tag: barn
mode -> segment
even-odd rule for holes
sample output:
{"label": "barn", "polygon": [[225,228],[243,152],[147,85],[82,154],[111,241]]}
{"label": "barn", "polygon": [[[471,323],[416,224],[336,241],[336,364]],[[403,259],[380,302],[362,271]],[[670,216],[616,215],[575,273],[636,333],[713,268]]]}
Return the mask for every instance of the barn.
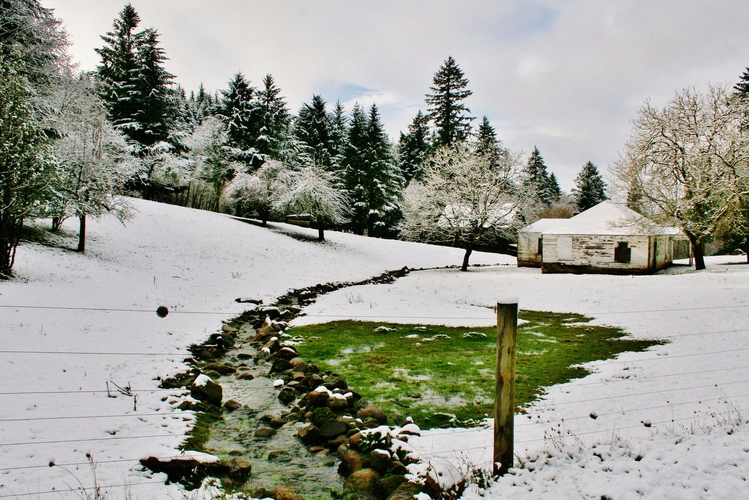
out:
{"label": "barn", "polygon": [[656,226],[623,204],[605,201],[569,219],[542,219],[520,231],[518,242],[518,266],[541,267],[543,273],[597,273],[620,274],[646,274],[655,272],[670,265],[675,257],[682,257],[686,237],[677,229]]}

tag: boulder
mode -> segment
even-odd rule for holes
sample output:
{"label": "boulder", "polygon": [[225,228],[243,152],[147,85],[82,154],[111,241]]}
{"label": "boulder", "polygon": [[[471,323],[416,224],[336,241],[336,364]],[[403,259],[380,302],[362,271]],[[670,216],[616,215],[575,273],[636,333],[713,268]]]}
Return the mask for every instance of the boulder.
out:
{"label": "boulder", "polygon": [[277,431],[274,429],[270,427],[261,426],[256,430],[255,435],[256,437],[267,438],[271,437],[275,435]]}
{"label": "boulder", "polygon": [[356,417],[365,420],[370,418],[376,421],[378,424],[383,425],[387,424],[387,417],[383,411],[379,408],[372,405],[370,405],[358,411]]}
{"label": "boulder", "polygon": [[331,419],[323,423],[319,430],[322,437],[330,439],[344,434],[348,431],[348,425],[335,419]]}
{"label": "boulder", "polygon": [[[416,484],[408,482],[402,482],[387,498],[387,500],[413,500],[416,495],[421,492],[421,487]],[[391,476],[394,477],[399,477],[397,476]]]}
{"label": "boulder", "polygon": [[277,487],[272,491],[270,496],[275,500],[306,500],[303,496],[296,493],[292,490],[287,488],[281,487]]}
{"label": "boulder", "polygon": [[229,477],[234,481],[244,483],[250,475],[252,471],[252,465],[248,460],[238,457],[233,457],[228,461],[229,471]]}
{"label": "boulder", "polygon": [[190,387],[191,394],[194,398],[216,406],[221,406],[222,398],[222,387],[204,374],[197,377]]}
{"label": "boulder", "polygon": [[358,499],[378,499],[377,492],[381,475],[376,471],[372,469],[361,469],[351,474],[344,482],[343,488],[345,492],[351,492],[355,494]]}
{"label": "boulder", "polygon": [[299,428],[298,432],[298,436],[301,441],[307,446],[316,445],[320,444],[323,440],[322,436],[321,436],[318,428],[311,424],[307,425]]}
{"label": "boulder", "polygon": [[293,388],[289,387],[283,387],[279,393],[278,398],[283,404],[287,405],[292,402],[296,399],[296,392]]}
{"label": "boulder", "polygon": [[[381,498],[389,498],[402,484],[407,482],[407,479],[402,475],[389,475],[384,477],[379,481],[378,488],[379,493]],[[409,500],[413,500],[413,495],[407,499]]]}
{"label": "boulder", "polygon": [[369,466],[377,471],[381,474],[385,474],[390,468],[392,463],[392,459],[389,452],[385,450],[377,449],[373,449],[368,460]]}
{"label": "boulder", "polygon": [[237,410],[241,408],[242,404],[236,400],[234,399],[230,399],[224,403],[224,407],[227,411],[232,412]]}
{"label": "boulder", "polygon": [[344,477],[347,477],[353,473],[363,468],[364,457],[359,452],[345,447],[340,447],[338,453],[341,462],[339,466],[339,474]]}

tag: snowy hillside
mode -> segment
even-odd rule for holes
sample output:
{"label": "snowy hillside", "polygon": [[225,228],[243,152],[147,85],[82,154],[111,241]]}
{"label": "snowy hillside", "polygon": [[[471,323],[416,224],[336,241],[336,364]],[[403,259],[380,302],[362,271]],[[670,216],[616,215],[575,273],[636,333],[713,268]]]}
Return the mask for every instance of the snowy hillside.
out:
{"label": "snowy hillside", "polygon": [[[14,281],[0,283],[0,485],[0,498],[46,498],[48,492],[93,485],[86,454],[94,456],[98,484],[109,488],[109,498],[182,498],[178,488],[164,485],[164,476],[147,477],[137,470],[137,460],[146,454],[173,455],[193,417],[172,408],[177,398],[158,388],[157,378],[180,369],[188,346],[220,328],[221,322],[245,309],[233,299],[247,297],[270,301],[288,290],[324,282],[360,280],[401,267],[434,268],[461,263],[462,250],[353,236],[328,231],[326,243],[314,242],[315,231],[280,225],[268,230],[216,214],[132,199],[138,215],[124,227],[112,218],[90,224],[87,255],[33,243],[20,246]],[[749,295],[749,266],[728,264],[733,258],[708,260],[708,271],[697,273],[681,268],[669,274],[643,277],[543,275],[536,269],[516,269],[508,256],[474,253],[470,262],[501,265],[473,269],[469,274],[449,269],[416,272],[391,284],[345,289],[320,298],[300,323],[345,317],[421,323],[492,324],[494,317],[488,307],[507,294],[519,297],[521,308],[584,313],[603,323],[622,327],[637,337],[667,339],[671,342],[643,353],[626,354],[613,361],[594,363],[594,375],[550,389],[545,398],[516,419],[516,453],[528,467],[485,490],[471,488],[464,497],[570,498],[698,497],[740,497],[747,492],[749,433],[734,411],[748,407],[746,387]],[[484,465],[491,456],[491,430],[434,430],[414,443],[427,459]],[[107,390],[106,383],[130,386],[136,398]],[[564,437],[544,440],[544,433],[563,428]],[[161,320],[154,311],[163,304],[172,312]],[[66,492],[62,498],[81,498],[78,492]],[[73,248],[74,224],[67,226]],[[346,293],[362,297],[353,302]]]}

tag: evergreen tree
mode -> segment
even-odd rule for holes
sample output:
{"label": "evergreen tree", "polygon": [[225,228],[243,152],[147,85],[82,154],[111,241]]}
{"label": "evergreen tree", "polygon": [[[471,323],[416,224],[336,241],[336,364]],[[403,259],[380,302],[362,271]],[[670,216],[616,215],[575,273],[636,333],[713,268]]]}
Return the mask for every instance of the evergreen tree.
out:
{"label": "evergreen tree", "polygon": [[[556,188],[553,184],[557,180],[555,176],[553,182],[548,173],[544,160],[536,146],[529,157],[525,170],[525,184],[535,192],[539,200],[550,207],[553,202],[558,200],[561,193],[557,181]],[[556,194],[558,189],[559,195]]]}
{"label": "evergreen tree", "polygon": [[259,134],[256,144],[259,153],[271,158],[277,158],[281,143],[287,132],[290,120],[290,116],[284,98],[280,95],[281,89],[276,86],[273,76],[268,73],[263,80],[263,88],[258,91],[258,99],[260,123]]}
{"label": "evergreen tree", "polygon": [[399,162],[403,177],[408,184],[413,178],[418,181],[423,180],[424,168],[424,163],[431,153],[432,148],[429,142],[429,120],[420,110],[409,126],[407,134],[400,133],[399,146]]}
{"label": "evergreen tree", "polygon": [[552,202],[557,203],[561,198],[563,193],[557,179],[556,175],[552,172],[549,177],[548,191],[551,196]]}
{"label": "evergreen tree", "polygon": [[433,84],[430,88],[432,93],[426,95],[426,102],[428,106],[428,118],[433,121],[436,129],[435,147],[448,146],[466,140],[471,131],[470,122],[474,119],[466,114],[471,111],[462,101],[473,93],[466,88],[468,81],[452,56],[448,58],[435,74],[433,78]]}
{"label": "evergreen tree", "polygon": [[326,109],[326,101],[319,95],[314,95],[311,104],[304,103],[294,124],[294,137],[306,145],[313,164],[329,169],[334,167],[331,136],[331,121]]}
{"label": "evergreen tree", "polygon": [[350,226],[355,233],[381,237],[394,236],[395,228],[402,216],[399,200],[404,181],[398,168],[388,139],[381,122],[377,106],[372,104],[368,116],[358,103],[353,108],[343,160],[345,185],[352,204]]}
{"label": "evergreen tree", "polygon": [[0,279],[10,277],[14,263],[24,218],[34,215],[35,211],[47,203],[51,195],[49,187],[56,175],[54,164],[48,154],[46,137],[39,124],[39,117],[33,106],[25,64],[12,56],[0,56]]}
{"label": "evergreen tree", "polygon": [[220,114],[227,125],[228,144],[238,152],[238,159],[252,168],[257,168],[263,161],[262,157],[257,154],[256,144],[262,124],[262,112],[260,104],[256,97],[256,88],[252,86],[242,73],[238,72],[228,84],[228,89],[221,91],[223,99],[221,103]]}
{"label": "evergreen tree", "polygon": [[105,46],[94,50],[100,55],[101,64],[98,68],[100,84],[100,94],[107,107],[109,116],[115,126],[123,131],[128,138],[139,146],[141,156],[146,156],[150,147],[168,140],[175,114],[175,103],[170,89],[174,76],[164,69],[163,64],[167,59],[163,50],[159,46],[158,31],[149,28],[142,31],[135,31],[140,22],[140,17],[131,5],[127,3],[113,24],[113,30],[102,36]]}
{"label": "evergreen tree", "polygon": [[485,157],[490,168],[495,171],[505,164],[504,158],[508,153],[496,136],[496,131],[485,115],[479,125],[477,137],[476,154]]}
{"label": "evergreen tree", "polygon": [[605,183],[597,168],[593,163],[589,161],[582,168],[575,180],[575,186],[572,190],[572,194],[575,199],[576,206],[581,213],[607,199],[605,191]]}
{"label": "evergreen tree", "polygon": [[330,117],[330,122],[331,126],[330,130],[331,152],[334,164],[339,164],[347,143],[348,125],[348,120],[345,114],[345,108],[341,102],[337,101],[334,109]]}
{"label": "evergreen tree", "polygon": [[15,59],[16,72],[34,86],[48,85],[65,65],[67,61],[66,48],[68,43],[60,21],[53,16],[53,10],[41,6],[39,0],[0,0],[0,58],[8,59],[12,54]]}
{"label": "evergreen tree", "polygon": [[734,89],[742,100],[746,100],[749,99],[749,69],[748,67],[740,77],[740,81],[734,86]]}

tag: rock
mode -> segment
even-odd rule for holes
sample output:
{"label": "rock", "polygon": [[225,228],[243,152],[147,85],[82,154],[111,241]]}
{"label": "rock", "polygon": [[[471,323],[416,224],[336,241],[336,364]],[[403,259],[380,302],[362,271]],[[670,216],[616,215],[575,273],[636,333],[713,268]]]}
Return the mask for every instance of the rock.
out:
{"label": "rock", "polygon": [[277,431],[274,429],[270,427],[261,426],[256,430],[255,435],[257,437],[267,438],[271,437],[275,435]]}
{"label": "rock", "polygon": [[308,367],[307,363],[302,360],[303,359],[297,357],[291,360],[292,370],[292,372],[298,373],[302,373],[306,371]]}
{"label": "rock", "polygon": [[383,425],[387,424],[387,417],[381,409],[376,407],[372,405],[370,405],[358,411],[356,417],[364,420],[368,418],[372,418],[378,422],[378,424]]}
{"label": "rock", "polygon": [[237,377],[238,380],[252,380],[256,377],[250,373],[248,372],[245,372],[238,374]]}
{"label": "rock", "polygon": [[224,407],[226,410],[231,412],[240,409],[242,406],[242,404],[234,399],[230,399],[224,403]]}
{"label": "rock", "polygon": [[349,446],[354,449],[356,450],[360,450],[360,443],[363,436],[362,436],[361,432],[356,432],[356,433],[350,436],[349,437]]}
{"label": "rock", "polygon": [[310,446],[307,450],[311,453],[318,453],[324,451],[325,451],[328,449],[324,446],[317,445],[313,446]]}
{"label": "rock", "polygon": [[272,491],[270,496],[275,500],[306,500],[303,496],[296,493],[292,490],[287,488],[281,487],[277,487]]}
{"label": "rock", "polygon": [[259,305],[263,304],[263,300],[261,299],[247,298],[243,297],[235,298],[235,302],[242,303],[249,303],[257,305]]}
{"label": "rock", "polygon": [[[389,475],[384,477],[379,481],[378,488],[378,492],[381,498],[389,498],[397,489],[400,486],[408,480],[402,475]],[[414,499],[412,495],[409,499],[410,500]]]}
{"label": "rock", "polygon": [[223,363],[209,363],[205,366],[205,370],[211,370],[216,371],[224,375],[230,375],[236,373],[237,370],[236,367],[229,364]]}
{"label": "rock", "polygon": [[348,443],[348,439],[346,435],[340,435],[330,440],[326,444],[327,448],[332,451],[337,450],[341,445],[345,445]]}
{"label": "rock", "polygon": [[408,469],[406,467],[402,462],[398,461],[393,461],[391,465],[391,473],[395,475],[404,475],[409,473]]}
{"label": "rock", "polygon": [[221,373],[214,370],[207,369],[203,371],[204,374],[212,379],[217,379],[221,377],[222,375]]}
{"label": "rock", "polygon": [[229,334],[236,334],[238,331],[238,329],[229,325],[225,324],[223,325],[222,326],[222,331]]}
{"label": "rock", "polygon": [[270,306],[263,306],[256,308],[258,312],[266,316],[272,320],[277,318],[281,316],[281,312],[278,307]]}
{"label": "rock", "polygon": [[212,475],[226,475],[231,471],[227,464],[220,461],[218,457],[204,453],[192,451],[184,451],[180,455],[168,458],[162,457],[150,457],[141,459],[141,464],[154,472],[161,473],[166,473],[170,481],[175,482],[180,482],[191,489],[199,486],[203,478]]}
{"label": "rock", "polygon": [[273,361],[272,366],[269,373],[280,373],[285,371],[291,369],[291,365],[288,360],[282,358],[278,358]]}
{"label": "rock", "polygon": [[349,388],[346,382],[342,377],[334,375],[326,375],[324,378],[324,385],[330,389],[338,389],[345,390]]}
{"label": "rock", "polygon": [[291,462],[292,458],[291,454],[285,450],[274,450],[269,453],[268,457],[268,461],[273,462]]}
{"label": "rock", "polygon": [[247,360],[252,359],[253,356],[251,354],[247,353],[239,353],[236,357],[240,360]]}
{"label": "rock", "polygon": [[373,449],[370,455],[369,462],[371,468],[377,470],[380,474],[384,474],[390,469],[392,461],[390,453],[384,450],[376,449]]}
{"label": "rock", "polygon": [[339,448],[338,454],[341,461],[339,468],[339,474],[344,477],[347,477],[353,473],[363,468],[364,457],[359,452],[345,447]]}
{"label": "rock", "polygon": [[[416,495],[421,492],[421,486],[408,482],[402,482],[387,498],[387,500],[413,500]],[[397,476],[391,476],[394,477],[399,477]]]}
{"label": "rock", "polygon": [[277,416],[270,414],[266,414],[261,417],[260,420],[267,423],[270,426],[277,429],[284,425],[284,420],[283,420]]}
{"label": "rock", "polygon": [[199,375],[190,387],[191,394],[194,398],[220,407],[222,399],[222,387],[204,374]]}
{"label": "rock", "polygon": [[252,470],[252,465],[248,460],[238,457],[234,457],[227,461],[230,469],[229,474],[230,478],[235,481],[244,483],[250,475]]}
{"label": "rock", "polygon": [[298,436],[301,441],[307,446],[316,445],[320,444],[323,440],[322,436],[321,436],[318,428],[311,424],[307,425],[299,428],[298,432]]}
{"label": "rock", "polygon": [[287,405],[292,402],[296,399],[296,392],[293,388],[289,387],[285,387],[278,393],[278,398],[283,404]]}
{"label": "rock", "polygon": [[379,482],[381,476],[378,472],[372,469],[361,469],[352,473],[344,482],[343,488],[345,492],[350,492],[355,493],[358,499],[376,499]]}
{"label": "rock", "polygon": [[298,358],[298,354],[294,348],[289,346],[284,346],[275,354],[277,358],[286,359],[284,360],[290,361],[295,358]]}
{"label": "rock", "polygon": [[319,428],[321,436],[329,439],[344,434],[348,431],[348,426],[344,423],[337,420],[332,419],[323,423],[323,425]]}
{"label": "rock", "polygon": [[[315,390],[308,393],[305,398],[307,408],[317,408],[326,406],[327,402],[331,395],[326,391]],[[300,384],[300,388],[301,386],[304,384]]]}

